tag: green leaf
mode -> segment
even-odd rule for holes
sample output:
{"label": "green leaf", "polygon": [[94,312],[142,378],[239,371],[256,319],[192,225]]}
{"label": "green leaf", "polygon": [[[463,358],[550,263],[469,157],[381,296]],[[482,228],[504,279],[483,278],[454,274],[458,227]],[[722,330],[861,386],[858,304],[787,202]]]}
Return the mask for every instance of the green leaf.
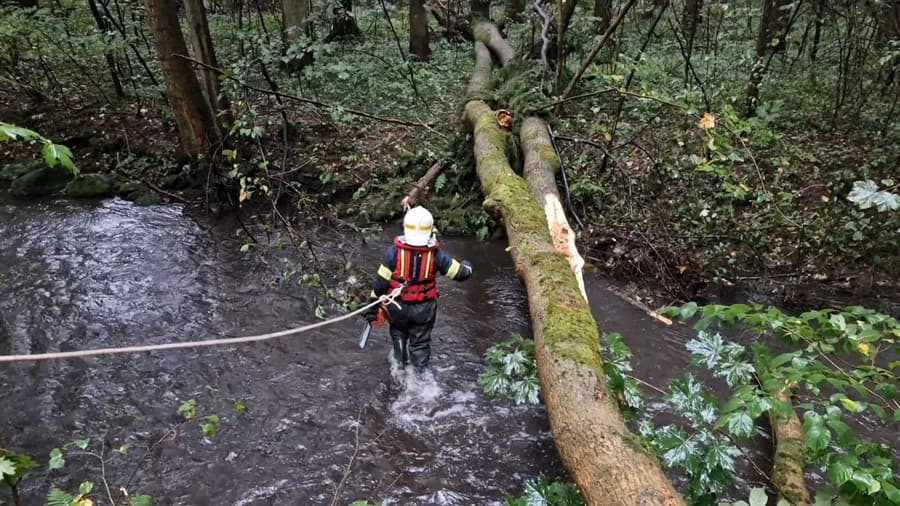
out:
{"label": "green leaf", "polygon": [[47,506],[70,506],[74,499],[72,495],[57,488],[53,488],[48,494],[47,499]]}
{"label": "green leaf", "polygon": [[880,482],[872,477],[869,473],[857,470],[853,472],[851,480],[860,490],[866,491],[867,494],[871,495],[881,491],[881,486]]}
{"label": "green leaf", "polygon": [[[839,486],[845,483],[851,479],[853,475],[853,468],[842,461],[835,461],[829,465],[827,472],[827,476],[835,485]],[[830,497],[829,502],[830,504]]]}
{"label": "green leaf", "polygon": [[46,165],[51,168],[55,167],[59,162],[58,152],[54,144],[47,141],[42,149],[42,152],[44,159]]}
{"label": "green leaf", "polygon": [[238,399],[236,399],[233,404],[234,410],[236,414],[241,415],[245,414],[247,412],[247,408],[245,404],[242,400]]}
{"label": "green leaf", "polygon": [[52,470],[57,470],[62,468],[65,464],[65,460],[62,451],[58,448],[54,448],[50,454],[50,459],[48,465]]}
{"label": "green leaf", "polygon": [[81,450],[85,450],[88,447],[90,440],[89,438],[85,439],[80,439],[72,441],[72,444],[76,447]]}
{"label": "green leaf", "polygon": [[147,495],[139,495],[135,496],[131,496],[129,499],[129,506],[151,506],[153,501],[151,496]]}
{"label": "green leaf", "polygon": [[821,416],[814,412],[807,411],[804,416],[803,428],[804,432],[804,440],[805,446],[815,452],[820,451],[825,449],[830,441],[831,437],[831,433],[824,425]]}
{"label": "green leaf", "polygon": [[737,412],[728,417],[728,432],[738,438],[746,438],[750,436],[753,428],[753,421],[749,415],[745,412]]}
{"label": "green leaf", "polygon": [[79,494],[82,495],[86,495],[90,493],[93,489],[94,485],[92,482],[82,482],[79,487]]}
{"label": "green leaf", "polygon": [[181,404],[178,409],[178,413],[188,420],[196,418],[197,414],[197,401],[193,399],[189,399]]}
{"label": "green leaf", "polygon": [[211,439],[215,437],[217,433],[217,426],[213,423],[208,423],[202,424],[200,426],[202,430],[205,437]]}
{"label": "green leaf", "polygon": [[9,460],[4,457],[0,457],[0,480],[5,476],[14,476],[16,473],[16,467],[13,462]]}
{"label": "green leaf", "polygon": [[692,301],[685,304],[680,308],[679,313],[680,318],[685,320],[689,319],[695,315],[698,309],[698,304]]}
{"label": "green leaf", "polygon": [[768,501],[768,497],[765,492],[765,489],[761,487],[757,487],[752,489],[750,493],[749,500],[749,506],[766,506]]}

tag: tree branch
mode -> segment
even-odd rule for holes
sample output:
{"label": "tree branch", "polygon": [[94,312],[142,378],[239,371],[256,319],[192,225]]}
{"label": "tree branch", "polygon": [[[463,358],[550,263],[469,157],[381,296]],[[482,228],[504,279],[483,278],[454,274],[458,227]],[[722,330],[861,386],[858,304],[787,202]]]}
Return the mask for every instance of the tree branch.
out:
{"label": "tree branch", "polygon": [[242,86],[257,92],[276,97],[283,98],[320,107],[329,108],[340,108],[348,114],[359,116],[382,122],[407,126],[424,128],[440,136],[445,135],[433,129],[431,125],[423,122],[416,122],[387,117],[380,116],[363,111],[344,107],[338,104],[333,104],[317,100],[261,88],[257,87],[245,82],[238,78],[226,74],[223,69],[211,66],[187,56],[178,54],[171,55],[186,60],[198,65],[211,69],[228,79],[238,83]]}

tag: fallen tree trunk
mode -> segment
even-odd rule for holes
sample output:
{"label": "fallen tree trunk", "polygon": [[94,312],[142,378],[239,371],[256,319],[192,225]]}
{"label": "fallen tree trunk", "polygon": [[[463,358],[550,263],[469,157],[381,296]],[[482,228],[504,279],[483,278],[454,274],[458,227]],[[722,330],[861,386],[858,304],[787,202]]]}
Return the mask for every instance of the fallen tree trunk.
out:
{"label": "fallen tree trunk", "polygon": [[523,173],[528,186],[538,203],[543,207],[553,245],[556,251],[568,261],[583,297],[587,300],[583,277],[584,260],[578,252],[575,242],[575,234],[568,222],[557,188],[555,176],[562,166],[550,138],[547,125],[539,118],[529,117],[524,122],[520,130],[520,137],[524,154],[524,166]]}
{"label": "fallen tree trunk", "polygon": [[513,60],[515,53],[512,47],[503,37],[495,25],[489,22],[483,21],[476,23],[473,28],[473,33],[475,40],[485,44],[497,58],[501,65],[506,66]]}
{"label": "fallen tree trunk", "polygon": [[490,89],[492,76],[492,65],[490,52],[485,44],[477,40],[474,44],[475,62],[473,71],[470,77],[466,93],[466,99],[471,100],[480,99]]}
{"label": "fallen tree trunk", "polygon": [[443,164],[439,161],[430,167],[428,171],[414,184],[406,196],[401,202],[402,206],[409,208],[416,206],[418,198],[422,192],[424,192],[431,183],[443,169]]}
{"label": "fallen tree trunk", "polygon": [[[803,426],[792,406],[790,415],[783,417],[770,410],[769,415],[773,438],[775,442],[773,462],[772,482],[779,496],[787,501],[793,506],[812,506],[812,501],[805,483],[804,474],[805,455]],[[790,405],[792,400],[787,393],[776,391],[771,393],[778,399]]]}
{"label": "fallen tree trunk", "polygon": [[597,325],[566,261],[554,248],[543,211],[533,198],[524,180],[513,172],[506,157],[506,133],[497,125],[494,111],[482,101],[469,101],[465,108],[466,120],[473,132],[476,168],[485,196],[484,207],[503,219],[516,269],[527,290],[533,329],[539,376],[555,442],[565,465],[589,505],[684,505],[683,501],[661,470],[654,457],[627,428],[620,414],[614,397],[608,390],[602,372]]}

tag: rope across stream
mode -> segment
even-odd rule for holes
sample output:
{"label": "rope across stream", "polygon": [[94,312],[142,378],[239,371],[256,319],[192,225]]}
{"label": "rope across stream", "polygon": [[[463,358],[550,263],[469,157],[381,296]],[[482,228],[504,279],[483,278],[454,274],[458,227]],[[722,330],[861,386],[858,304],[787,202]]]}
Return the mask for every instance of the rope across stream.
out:
{"label": "rope across stream", "polygon": [[302,333],[345,320],[362,313],[378,304],[394,304],[400,306],[395,300],[400,294],[402,287],[398,287],[389,294],[383,295],[376,300],[349,313],[316,323],[271,333],[241,337],[180,342],[166,343],[152,345],[117,347],[36,354],[14,355],[0,355],[0,363],[5,363],[64,359],[122,354],[162,351],[178,349],[238,344],[264,341],[295,334]]}

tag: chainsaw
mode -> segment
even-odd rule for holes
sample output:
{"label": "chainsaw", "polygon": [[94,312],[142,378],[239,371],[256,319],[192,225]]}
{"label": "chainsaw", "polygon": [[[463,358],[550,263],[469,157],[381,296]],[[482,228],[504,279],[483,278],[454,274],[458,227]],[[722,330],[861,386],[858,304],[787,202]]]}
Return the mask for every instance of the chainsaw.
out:
{"label": "chainsaw", "polygon": [[370,333],[373,328],[380,328],[387,320],[386,310],[382,307],[379,307],[376,313],[376,319],[371,322],[367,322],[359,338],[359,348],[364,349],[367,343]]}

